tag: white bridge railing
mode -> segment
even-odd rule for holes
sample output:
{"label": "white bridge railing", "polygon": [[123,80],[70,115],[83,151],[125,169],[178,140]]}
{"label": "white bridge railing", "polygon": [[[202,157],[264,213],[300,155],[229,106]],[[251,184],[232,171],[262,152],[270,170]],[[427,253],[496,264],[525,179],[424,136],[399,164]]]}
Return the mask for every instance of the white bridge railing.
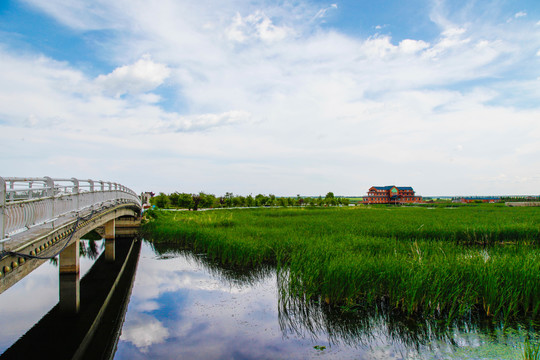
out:
{"label": "white bridge railing", "polygon": [[132,203],[141,206],[140,199],[134,191],[122,185],[110,182],[74,179],[54,179],[49,177],[37,178],[20,178],[16,177],[6,178],[0,177],[0,241],[6,238],[35,226],[51,222],[61,216],[69,213],[102,206],[113,203]]}

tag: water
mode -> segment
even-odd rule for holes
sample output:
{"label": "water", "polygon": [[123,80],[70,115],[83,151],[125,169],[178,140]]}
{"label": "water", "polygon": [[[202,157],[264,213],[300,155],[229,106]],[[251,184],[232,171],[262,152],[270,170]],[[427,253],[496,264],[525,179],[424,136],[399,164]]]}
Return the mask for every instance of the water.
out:
{"label": "water", "polygon": [[[2,353],[31,328],[36,323],[54,306],[58,303],[59,293],[59,279],[57,263],[53,261],[47,261],[16,284],[0,295],[0,318],[3,326],[0,326],[0,353]],[[88,272],[95,260],[104,250],[104,240],[93,241],[83,240],[80,244],[81,251],[80,264],[80,274],[81,278]]]}
{"label": "water", "polygon": [[275,270],[262,268],[250,273],[220,267],[202,256],[172,247],[153,248],[146,242],[142,248],[134,286],[115,359],[168,359],[172,358],[195,359],[463,359],[519,359],[526,330],[522,328],[502,330],[502,326],[486,327],[472,323],[454,327],[435,328],[428,322],[420,323],[369,314],[347,314],[315,305],[307,308],[300,303],[284,303],[280,301],[278,281]]}
{"label": "water", "polygon": [[[261,268],[248,271],[224,267],[188,250],[162,245],[156,248],[147,242],[143,242],[131,296],[114,359],[359,359],[520,359],[525,336],[535,337],[539,329],[529,326],[517,325],[503,330],[503,326],[493,326],[474,319],[450,326],[421,319],[410,319],[387,312],[378,314],[368,309],[358,312],[349,312],[314,303],[307,305],[293,299],[282,301],[279,292],[283,277],[277,277],[275,269]],[[58,268],[48,262],[0,296],[0,318],[5,326],[0,327],[0,352],[4,351],[58,302]],[[89,258],[81,258],[81,278],[94,261]],[[103,248],[99,241],[98,252]]]}

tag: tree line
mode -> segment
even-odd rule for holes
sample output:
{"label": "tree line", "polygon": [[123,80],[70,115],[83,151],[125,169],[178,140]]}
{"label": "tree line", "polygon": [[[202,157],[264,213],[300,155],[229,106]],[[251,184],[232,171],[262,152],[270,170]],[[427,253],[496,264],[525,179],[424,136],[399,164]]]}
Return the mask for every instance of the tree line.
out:
{"label": "tree line", "polygon": [[331,192],[327,193],[325,197],[303,197],[299,195],[295,197],[277,197],[272,194],[267,195],[259,194],[255,196],[250,195],[246,196],[236,195],[232,193],[228,192],[223,196],[218,197],[212,194],[207,194],[203,192],[196,194],[174,192],[168,195],[162,192],[150,199],[151,204],[158,208],[167,209],[182,209],[197,210],[203,208],[226,208],[243,207],[300,206],[348,206],[350,202],[348,198],[337,197]]}

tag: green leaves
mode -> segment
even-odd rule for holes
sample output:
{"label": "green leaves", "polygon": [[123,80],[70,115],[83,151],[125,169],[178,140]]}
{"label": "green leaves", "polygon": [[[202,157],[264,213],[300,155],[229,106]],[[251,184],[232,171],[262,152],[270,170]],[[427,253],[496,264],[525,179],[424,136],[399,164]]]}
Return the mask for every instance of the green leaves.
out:
{"label": "green leaves", "polygon": [[264,263],[276,265],[287,270],[283,286],[289,296],[300,297],[305,300],[322,300],[330,304],[352,308],[359,304],[372,304],[383,298],[407,314],[419,313],[429,316],[447,318],[462,316],[473,310],[483,311],[488,316],[501,317],[508,320],[517,316],[530,314],[536,318],[540,314],[540,250],[534,245],[538,240],[540,208],[491,208],[487,211],[471,207],[454,210],[414,208],[309,208],[222,210],[199,212],[175,212],[174,217],[159,210],[157,217],[145,225],[145,232],[156,241],[177,241],[207,253],[209,257],[224,263],[242,266],[257,266]]}

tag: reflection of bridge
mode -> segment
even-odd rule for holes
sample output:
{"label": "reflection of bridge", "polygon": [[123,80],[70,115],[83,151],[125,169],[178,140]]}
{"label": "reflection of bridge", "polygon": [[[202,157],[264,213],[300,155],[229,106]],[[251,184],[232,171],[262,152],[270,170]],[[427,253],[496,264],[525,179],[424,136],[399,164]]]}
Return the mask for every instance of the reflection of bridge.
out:
{"label": "reflection of bridge", "polygon": [[60,307],[66,312],[77,313],[80,305],[79,276],[79,238],[92,230],[100,228],[105,238],[105,259],[110,262],[115,260],[115,236],[120,235],[130,235],[137,226],[141,207],[140,199],[132,190],[116,183],[89,180],[40,178],[0,178],[0,294],[47,260],[59,254],[59,271],[61,276],[69,276],[74,280],[69,282],[69,286],[63,286],[66,282],[60,281]]}
{"label": "reflection of bridge", "polygon": [[[78,316],[67,316],[60,303],[53,307],[46,315],[0,356],[0,360],[15,359],[36,359],[51,356],[60,359],[112,359],[115,353],[130,297],[137,266],[142,241],[124,239],[116,245],[116,257],[115,262],[108,262],[103,254],[98,258],[92,267],[80,281],[81,304]],[[61,275],[60,280],[60,286],[67,286],[76,275]]]}

